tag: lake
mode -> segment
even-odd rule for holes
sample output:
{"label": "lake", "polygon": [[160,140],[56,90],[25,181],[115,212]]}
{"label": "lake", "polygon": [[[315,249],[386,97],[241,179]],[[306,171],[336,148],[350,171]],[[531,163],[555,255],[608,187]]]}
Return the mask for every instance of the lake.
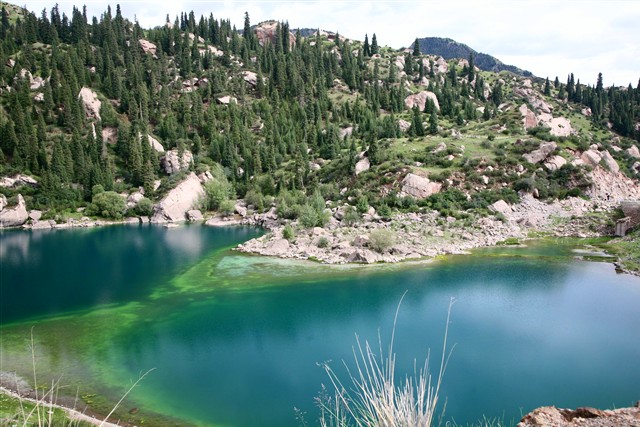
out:
{"label": "lake", "polygon": [[616,273],[612,263],[580,260],[586,252],[578,240],[566,239],[528,242],[526,248],[495,247],[421,263],[375,266],[332,266],[240,254],[229,248],[262,232],[252,228],[216,228],[192,225],[169,229],[148,224],[62,231],[4,231],[0,233],[2,349],[2,369],[31,378],[30,336],[33,332],[39,384],[62,377],[63,394],[78,395],[97,410],[107,412],[143,372],[153,369],[124,401],[118,416],[143,420],[146,425],[283,426],[317,425],[316,398],[329,381],[320,364],[327,362],[346,380],[346,365],[353,370],[356,335],[378,347],[379,338],[385,351],[390,341],[396,310],[403,295],[395,330],[396,369],[401,377],[413,373],[415,360],[420,366],[431,349],[431,371],[437,374],[449,302],[455,297],[448,336],[452,352],[441,392],[441,402],[447,401],[444,420],[463,425],[485,417],[516,421],[535,407],[549,405],[563,407],[594,406],[604,408],[628,406],[640,399],[640,370],[635,368],[640,357],[640,278]]}

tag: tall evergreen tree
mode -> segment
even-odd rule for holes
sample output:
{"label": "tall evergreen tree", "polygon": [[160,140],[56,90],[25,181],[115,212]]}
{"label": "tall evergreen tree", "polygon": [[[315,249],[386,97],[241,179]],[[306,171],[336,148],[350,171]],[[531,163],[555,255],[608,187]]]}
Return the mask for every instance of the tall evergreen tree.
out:
{"label": "tall evergreen tree", "polygon": [[372,55],[378,54],[379,52],[379,48],[377,38],[375,32],[372,37],[371,46],[370,50]]}

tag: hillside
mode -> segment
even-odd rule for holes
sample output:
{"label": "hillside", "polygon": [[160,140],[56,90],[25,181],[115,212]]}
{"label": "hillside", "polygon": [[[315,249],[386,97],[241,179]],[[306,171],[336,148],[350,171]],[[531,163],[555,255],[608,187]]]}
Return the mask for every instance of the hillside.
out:
{"label": "hillside", "polygon": [[[490,55],[478,52],[466,45],[448,38],[432,37],[418,38],[420,51],[424,54],[441,56],[446,59],[464,58],[468,58],[473,55],[477,67],[482,70],[495,72],[506,71],[525,76],[533,76],[529,71],[522,70],[516,66],[504,64],[498,59]],[[409,46],[412,50],[415,42]]]}
{"label": "hillside", "polygon": [[[527,235],[527,227],[540,230],[549,224],[528,215],[535,204],[540,216],[559,215],[580,205],[580,214],[638,196],[640,88],[611,88],[584,86],[571,75],[566,82],[552,82],[503,71],[486,71],[468,61],[468,51],[453,59],[431,54],[412,54],[373,43],[348,40],[329,33],[293,33],[287,24],[269,21],[253,26],[247,14],[242,32],[234,31],[230,21],[184,13],[165,25],[144,29],[124,18],[118,6],[92,20],[75,9],[71,17],[61,16],[56,7],[39,17],[28,11],[18,20],[15,9],[3,9],[0,66],[0,225],[44,228],[94,224],[98,219],[173,222],[219,215],[221,223],[229,219],[289,228],[289,242],[317,227],[391,226],[388,221],[411,214],[427,215],[436,227],[455,223],[464,230],[477,227],[476,245],[490,244],[477,221],[495,220],[499,236]],[[370,259],[397,260],[406,256],[384,258],[399,247],[389,246]],[[611,233],[613,219],[602,217]],[[347,259],[355,251],[351,246],[344,248]],[[547,210],[552,203],[559,203],[557,210]]]}

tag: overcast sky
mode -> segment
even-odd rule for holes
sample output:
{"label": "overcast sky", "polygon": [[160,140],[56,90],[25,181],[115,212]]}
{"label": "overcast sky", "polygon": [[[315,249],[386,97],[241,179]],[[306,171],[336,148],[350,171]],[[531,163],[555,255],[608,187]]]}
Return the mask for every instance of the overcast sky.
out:
{"label": "overcast sky", "polygon": [[[216,19],[228,19],[240,29],[243,25],[244,11],[249,12],[252,25],[270,19],[289,22],[291,28],[319,28],[340,33],[349,38],[363,40],[365,33],[376,33],[379,44],[397,48],[409,46],[416,37],[447,37],[468,45],[477,51],[490,54],[504,62],[528,70],[541,77],[558,78],[563,82],[571,72],[584,83],[595,84],[598,73],[602,71],[605,85],[637,85],[640,77],[640,0],[614,0],[600,1],[578,0],[508,0],[448,0],[404,1],[400,0],[368,1],[288,1],[266,0],[242,1],[223,0],[217,1],[157,1],[137,0],[107,1],[86,1],[89,18],[101,15],[110,3],[115,14],[115,4],[120,4],[123,15],[131,19],[135,17],[143,28],[164,24],[168,13],[172,22],[180,12],[194,11],[196,16],[213,14]],[[39,15],[44,7],[49,11],[57,2],[61,11],[71,15],[72,6],[82,7],[83,2],[29,0],[26,7]]]}

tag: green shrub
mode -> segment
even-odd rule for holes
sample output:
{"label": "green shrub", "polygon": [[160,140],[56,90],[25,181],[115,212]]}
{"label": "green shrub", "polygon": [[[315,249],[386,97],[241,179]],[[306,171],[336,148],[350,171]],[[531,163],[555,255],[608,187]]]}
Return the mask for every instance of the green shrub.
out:
{"label": "green shrub", "polygon": [[136,205],[133,209],[133,211],[136,215],[141,216],[151,216],[153,212],[153,204],[151,200],[147,198],[142,198]]}
{"label": "green shrub", "polygon": [[90,215],[98,216],[111,219],[123,219],[126,208],[125,199],[119,194],[113,191],[106,191],[97,194],[93,197],[92,202],[87,209],[87,213]]}
{"label": "green shrub", "polygon": [[347,206],[344,211],[343,220],[342,218],[342,223],[347,226],[353,226],[357,224],[360,220],[360,217],[358,213],[355,208],[351,206]]}
{"label": "green shrub", "polygon": [[292,228],[290,224],[286,224],[283,229],[282,234],[283,238],[290,241],[294,239],[295,235],[294,229]]}
{"label": "green shrub", "polygon": [[318,224],[319,220],[318,214],[314,208],[308,205],[304,205],[300,210],[298,218],[300,224],[305,228],[310,228],[314,227]]}
{"label": "green shrub", "polygon": [[357,201],[356,208],[358,213],[363,214],[367,212],[369,208],[368,198],[365,196],[360,196]]}
{"label": "green shrub", "polygon": [[232,186],[228,181],[221,166],[216,164],[211,171],[213,179],[204,184],[205,196],[204,204],[206,210],[220,210],[222,203],[230,198],[232,191]]}
{"label": "green shrub", "polygon": [[372,231],[369,235],[369,246],[375,251],[381,253],[385,252],[395,244],[396,240],[396,235],[393,231],[386,229],[377,229]]}
{"label": "green shrub", "polygon": [[322,236],[323,237],[320,237],[317,243],[317,247],[322,248],[327,248],[329,244],[329,240],[326,237]]}
{"label": "green shrub", "polygon": [[244,198],[248,206],[249,205],[253,205],[256,210],[260,212],[264,211],[264,196],[258,191],[254,189],[249,189],[246,193]]}

